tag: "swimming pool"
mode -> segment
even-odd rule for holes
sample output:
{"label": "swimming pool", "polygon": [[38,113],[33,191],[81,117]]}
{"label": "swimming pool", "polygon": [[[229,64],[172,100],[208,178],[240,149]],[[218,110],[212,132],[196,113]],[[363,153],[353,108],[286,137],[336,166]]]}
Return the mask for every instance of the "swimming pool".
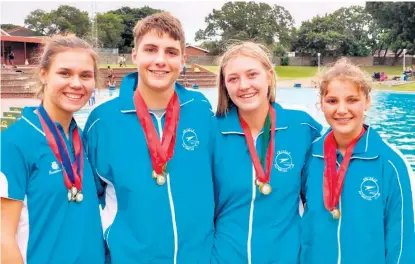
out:
{"label": "swimming pool", "polygon": [[[379,91],[372,94],[372,106],[367,115],[367,123],[380,133],[381,136],[391,144],[397,147],[405,155],[415,172],[415,93],[408,93]],[[318,107],[318,95],[316,89],[281,89],[277,89],[277,102],[288,108],[301,109],[306,111],[319,121],[326,129],[328,126],[323,116]],[[217,103],[217,89],[201,89],[200,91],[208,98],[212,105],[215,110]],[[91,107],[86,107],[74,115],[80,126],[83,127],[89,112],[91,111]],[[105,101],[109,99],[108,91],[100,91],[98,98],[98,103]]]}

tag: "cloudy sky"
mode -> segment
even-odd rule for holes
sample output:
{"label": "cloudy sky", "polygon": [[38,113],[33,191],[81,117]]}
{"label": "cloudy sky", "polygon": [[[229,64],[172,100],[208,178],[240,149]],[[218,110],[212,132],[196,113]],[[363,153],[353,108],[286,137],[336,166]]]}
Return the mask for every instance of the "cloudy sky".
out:
{"label": "cloudy sky", "polygon": [[[0,2],[0,22],[4,24],[8,23],[20,25],[24,25],[24,19],[32,10],[39,9],[49,11],[56,9],[61,5],[65,4],[77,7],[79,9],[92,13],[95,7],[95,12],[104,12],[117,9],[123,6],[128,6],[132,8],[139,8],[146,5],[156,9],[160,9],[168,11],[180,19],[184,28],[187,42],[194,43],[194,37],[197,30],[205,28],[206,25],[204,21],[206,16],[214,9],[219,9],[227,1],[131,1],[111,1],[107,0],[103,1],[46,1],[25,1],[7,0]],[[364,5],[364,1],[354,0],[344,1],[340,0],[336,1],[314,1],[310,2],[302,0],[298,1],[294,0],[290,1],[287,0],[283,1],[261,1],[271,4],[277,4],[287,9],[294,18],[296,27],[300,26],[302,21],[308,20],[317,15],[323,15],[334,11],[342,7],[347,7],[353,5]]]}

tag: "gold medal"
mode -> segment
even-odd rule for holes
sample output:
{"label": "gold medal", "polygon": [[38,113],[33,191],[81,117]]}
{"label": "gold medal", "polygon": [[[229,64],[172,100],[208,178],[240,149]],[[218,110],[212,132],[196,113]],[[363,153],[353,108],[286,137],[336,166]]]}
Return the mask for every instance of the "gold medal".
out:
{"label": "gold medal", "polygon": [[258,179],[255,179],[255,185],[259,187],[261,183]]}
{"label": "gold medal", "polygon": [[341,215],[341,213],[339,209],[336,208],[331,211],[330,212],[332,215],[334,219],[339,219]]}
{"label": "gold medal", "polygon": [[82,202],[84,197],[82,192],[78,192],[76,196],[75,197],[76,202],[80,203],[81,202]]}
{"label": "gold medal", "polygon": [[166,181],[166,177],[163,175],[158,175],[158,177],[156,179],[157,184],[161,186],[162,185],[164,185]]}
{"label": "gold medal", "polygon": [[272,192],[272,188],[270,184],[266,183],[260,183],[259,186],[259,190],[262,194],[267,195],[268,195]]}

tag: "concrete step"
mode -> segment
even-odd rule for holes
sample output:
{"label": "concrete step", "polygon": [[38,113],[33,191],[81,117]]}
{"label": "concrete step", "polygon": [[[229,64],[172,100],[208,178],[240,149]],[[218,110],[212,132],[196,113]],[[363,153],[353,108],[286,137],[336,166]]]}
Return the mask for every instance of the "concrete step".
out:
{"label": "concrete step", "polygon": [[5,85],[21,85],[23,86],[27,84],[35,83],[37,83],[30,79],[25,78],[27,79],[13,79],[9,80],[5,79],[1,79],[0,86],[3,87]]}
{"label": "concrete step", "polygon": [[1,92],[0,95],[1,98],[25,98],[36,99],[35,94],[36,93],[29,93],[25,92],[15,93],[5,92]]}
{"label": "concrete step", "polygon": [[1,80],[3,81],[7,81],[12,80],[10,81],[19,80],[34,80],[34,78],[26,75],[1,75]]}

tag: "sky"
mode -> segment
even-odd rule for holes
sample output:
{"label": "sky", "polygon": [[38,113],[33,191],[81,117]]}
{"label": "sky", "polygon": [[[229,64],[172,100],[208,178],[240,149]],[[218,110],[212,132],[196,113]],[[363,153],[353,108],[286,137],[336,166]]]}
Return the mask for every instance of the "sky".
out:
{"label": "sky", "polygon": [[[197,44],[194,40],[195,34],[197,30],[206,28],[205,17],[211,13],[213,9],[220,9],[226,1],[136,1],[110,1],[106,0],[102,1],[95,0],[83,1],[26,1],[6,0],[0,2],[0,23],[5,24],[9,23],[24,26],[24,20],[29,13],[37,9],[41,9],[48,12],[55,9],[64,4],[74,6],[81,10],[86,11],[92,14],[95,7],[95,12],[103,13],[104,12],[117,9],[123,6],[128,6],[132,8],[139,8],[147,5],[153,8],[168,11],[181,20],[185,32],[186,42],[193,44]],[[302,21],[307,21],[318,15],[323,15],[328,14],[342,7],[348,7],[354,5],[360,5],[364,6],[364,2],[358,0],[340,1],[314,1],[294,0],[290,1],[286,0],[284,1],[260,1],[282,6],[290,12],[295,22],[295,26],[299,27]]]}

